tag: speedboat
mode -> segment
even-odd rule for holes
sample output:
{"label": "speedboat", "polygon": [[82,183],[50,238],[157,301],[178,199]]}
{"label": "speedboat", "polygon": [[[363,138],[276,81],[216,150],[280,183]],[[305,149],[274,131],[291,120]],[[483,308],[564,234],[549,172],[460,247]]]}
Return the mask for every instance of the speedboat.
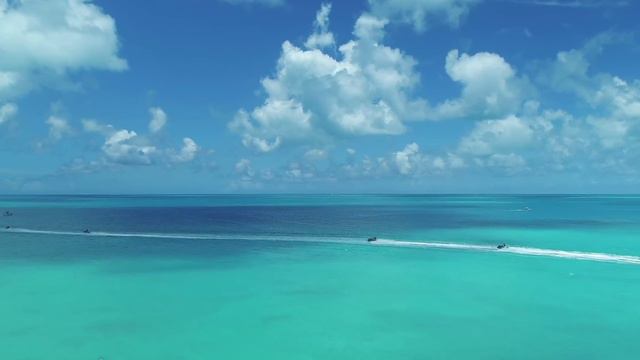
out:
{"label": "speedboat", "polygon": [[371,237],[367,239],[368,242],[372,242],[377,241],[377,237]]}
{"label": "speedboat", "polygon": [[497,249],[502,249],[507,248],[507,245],[504,243],[500,244],[497,246]]}
{"label": "speedboat", "polygon": [[88,234],[90,234],[91,233],[89,229],[85,229],[83,232],[83,233]]}

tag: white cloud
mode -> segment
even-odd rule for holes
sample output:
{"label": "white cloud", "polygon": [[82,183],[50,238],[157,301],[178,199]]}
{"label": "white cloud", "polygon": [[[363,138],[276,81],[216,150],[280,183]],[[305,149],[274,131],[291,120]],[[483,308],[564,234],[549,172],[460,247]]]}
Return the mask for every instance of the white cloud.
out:
{"label": "white cloud", "polygon": [[631,84],[616,76],[600,75],[597,80],[598,84],[592,93],[587,94],[588,100],[595,109],[600,112],[600,116],[588,116],[588,123],[592,125],[602,144],[606,148],[622,147],[638,140],[640,129],[640,81],[637,80]]}
{"label": "white cloud", "polygon": [[540,173],[551,171],[577,170],[583,169],[600,154],[594,148],[594,136],[588,123],[562,110],[540,110],[538,102],[528,102],[520,116],[511,115],[501,119],[477,122],[471,132],[462,138],[458,146],[457,154],[480,168],[494,168],[511,175],[525,171],[536,171]]}
{"label": "white cloud", "polygon": [[568,93],[574,96],[580,106],[589,108],[585,124],[604,150],[617,149],[627,149],[621,153],[616,156],[632,156],[638,150],[633,146],[640,138],[640,80],[627,81],[618,76],[607,73],[593,73],[591,66],[592,59],[604,52],[605,48],[611,44],[629,42],[631,38],[627,35],[608,32],[604,32],[588,40],[583,47],[566,51],[559,52],[554,60],[543,67],[538,80],[551,91]]}
{"label": "white cloud", "polygon": [[515,113],[520,107],[527,89],[527,81],[516,76],[516,71],[498,54],[482,52],[471,55],[467,54],[460,54],[458,50],[452,50],[447,54],[445,70],[451,79],[462,84],[463,88],[461,96],[457,99],[447,100],[435,108],[431,117],[436,120],[452,118],[460,118],[468,116],[497,117]]}
{"label": "white cloud", "polygon": [[604,148],[614,148],[624,146],[628,138],[631,125],[625,121],[613,119],[595,118],[591,117],[589,120],[589,124],[593,126],[594,131]]}
{"label": "white cloud", "polygon": [[245,147],[254,149],[259,152],[266,153],[272,151],[280,146],[281,142],[281,137],[276,137],[271,143],[269,140],[252,136],[247,134],[243,135],[242,143]]}
{"label": "white cloud", "polygon": [[372,13],[377,16],[400,21],[412,24],[417,31],[423,31],[434,23],[438,23],[443,22],[453,27],[457,27],[473,5],[480,2],[480,0],[369,0]]}
{"label": "white cloud", "polygon": [[274,150],[280,146],[281,142],[281,138],[278,134],[271,142],[267,139],[251,135],[260,132],[253,124],[250,119],[250,115],[244,110],[240,110],[236,114],[233,121],[229,123],[229,127],[232,131],[237,132],[242,134],[242,142],[245,147],[264,153]]}
{"label": "white cloud", "polygon": [[535,115],[529,115],[528,122],[534,132],[536,145],[533,146],[533,150],[536,151],[538,156],[544,158],[543,165],[550,165],[556,170],[564,170],[572,163],[574,166],[578,164],[578,154],[584,159],[587,159],[587,154],[593,143],[589,130],[582,121],[575,118],[570,114],[564,111],[556,110],[547,110]]}
{"label": "white cloud", "polygon": [[10,120],[16,115],[18,111],[18,107],[16,104],[12,103],[7,103],[0,106],[0,125],[1,125]]}
{"label": "white cloud", "polygon": [[161,108],[157,107],[153,107],[149,109],[150,116],[151,114],[151,119],[148,126],[151,133],[157,133],[163,129],[167,122],[167,116],[165,112]]}
{"label": "white cloud", "polygon": [[385,35],[385,28],[388,23],[388,19],[381,18],[364,13],[357,19],[355,24],[353,33],[356,37],[365,41],[369,43],[379,43],[384,39]]}
{"label": "white cloud", "polygon": [[590,80],[587,74],[590,65],[583,52],[579,50],[562,51],[558,53],[554,62],[544,69],[543,73],[540,75],[541,79],[545,84],[558,91],[574,92],[582,97],[588,96],[588,90],[590,87]]}
{"label": "white cloud", "polygon": [[171,158],[174,162],[182,163],[187,162],[194,160],[197,154],[200,149],[196,142],[192,139],[187,137],[183,139],[183,146],[179,153],[172,155]]}
{"label": "white cloud", "polygon": [[410,173],[413,169],[416,158],[419,154],[419,146],[415,143],[411,143],[405,147],[402,151],[396,152],[394,155],[394,160],[400,174],[406,175]]}
{"label": "white cloud", "polygon": [[150,165],[153,161],[153,157],[157,152],[157,147],[146,144],[146,141],[140,137],[135,131],[123,130],[118,130],[107,137],[103,146],[102,150],[109,160],[115,163],[127,165]]}
{"label": "white cloud", "polygon": [[[497,173],[509,176],[528,174],[544,177],[554,171],[587,175],[592,171],[637,174],[637,161],[640,155],[640,80],[628,80],[606,73],[591,74],[589,58],[603,51],[604,46],[615,37],[599,36],[580,49],[561,52],[547,67],[546,85],[551,88],[535,95],[537,100],[531,100],[532,86],[526,77],[517,74],[515,69],[499,55],[490,53],[464,54],[452,50],[447,59],[446,69],[449,77],[463,86],[461,96],[430,109],[428,117],[439,111],[445,115],[445,104],[452,110],[447,117],[469,117],[480,118],[467,135],[461,138],[453,152],[426,153],[422,151],[417,143],[411,143],[400,149],[379,157],[359,156],[353,151],[343,158],[344,164],[316,169],[313,164],[295,163],[275,174],[272,178],[287,180],[309,179],[330,181],[342,177],[362,179],[382,179],[400,176],[409,180],[425,181],[433,175],[447,176],[462,168],[472,168],[480,174],[493,176]],[[357,42],[362,45],[365,41],[379,45],[384,35],[384,19],[362,17],[356,26]],[[555,96],[553,90],[574,94],[578,102],[577,108],[587,108],[583,116],[579,112],[571,113],[560,109],[544,108],[536,97]],[[304,133],[307,140],[330,134],[327,127],[318,126],[315,109],[306,105],[308,101],[297,97],[285,98],[300,105],[300,113],[309,115],[304,123],[310,127],[296,133]],[[288,82],[279,82],[281,77],[274,77],[273,94],[289,94]],[[347,63],[318,51],[316,68],[333,62]],[[250,113],[245,113],[244,121],[256,130],[261,128]],[[280,130],[278,141],[290,141],[291,137]],[[304,156],[309,160],[318,149],[313,148]],[[298,54],[307,56],[309,52],[300,50]]]}
{"label": "white cloud", "polygon": [[640,120],[640,81],[637,80],[631,84],[616,76],[611,76],[601,75],[599,78],[599,86],[590,99],[593,106],[601,106],[608,110],[616,119]]}
{"label": "white cloud", "polygon": [[118,55],[119,43],[114,20],[97,6],[86,0],[40,0],[8,1],[4,0],[0,2],[0,68],[0,98],[15,96],[43,83],[49,83],[57,79],[63,79],[69,72],[91,69],[121,71],[127,69],[127,62]]}
{"label": "white cloud", "polygon": [[[285,40],[282,46],[282,53],[278,62],[276,76],[263,79],[262,84],[267,97],[263,104],[249,113],[241,109],[229,125],[230,129],[242,135],[244,145],[262,151],[271,151],[287,141],[323,141],[335,136],[362,135],[395,135],[405,131],[404,121],[425,119],[427,111],[427,101],[411,96],[420,79],[415,70],[415,60],[400,51],[381,44],[386,21],[364,14],[358,19],[354,28],[355,39],[339,47],[340,57],[335,58],[319,49],[302,49]],[[326,19],[328,8],[322,7],[317,17]]]}
{"label": "white cloud", "polygon": [[616,43],[632,43],[632,38],[627,34],[621,34],[608,31],[599,34],[591,38],[580,48],[557,52],[555,59],[547,63],[541,69],[538,80],[541,84],[547,86],[554,91],[560,91],[574,94],[583,100],[592,102],[594,94],[601,85],[602,81],[610,81],[614,78],[609,74],[603,73],[594,75],[590,74],[591,60],[604,52],[606,47]]}
{"label": "white cloud", "polygon": [[64,136],[72,134],[72,129],[67,120],[63,118],[56,116],[50,116],[46,121],[46,123],[49,127],[49,138],[53,141],[58,141],[64,137]]}
{"label": "white cloud", "polygon": [[509,116],[505,118],[496,120],[489,120],[478,122],[472,132],[461,140],[459,147],[460,153],[478,156],[485,156],[495,154],[493,153],[508,152],[525,148],[531,144],[534,137],[534,133],[528,123],[515,116]]}
{"label": "white cloud", "polygon": [[304,166],[296,162],[292,162],[294,163],[290,163],[288,167],[284,172],[285,177],[289,179],[295,181],[306,180],[317,177],[312,168]]}
{"label": "white cloud", "polygon": [[305,47],[309,49],[321,49],[335,46],[335,40],[333,34],[329,30],[329,17],[332,6],[331,4],[323,3],[320,10],[318,11],[314,25],[314,32],[310,35],[305,43]]}
{"label": "white cloud", "polygon": [[464,160],[458,155],[451,153],[444,155],[433,155],[422,153],[417,143],[409,143],[402,151],[394,152],[391,156],[391,161],[395,166],[399,174],[406,176],[421,176],[429,174],[445,173],[451,170],[459,169],[466,166]]}
{"label": "white cloud", "polygon": [[392,178],[399,176],[406,178],[412,178],[422,180],[434,175],[443,175],[450,174],[457,170],[467,167],[464,159],[456,154],[452,153],[446,153],[438,155],[425,153],[420,150],[420,146],[416,143],[409,143],[402,150],[396,151],[380,157],[372,158],[366,155],[359,159],[349,158],[346,164],[340,165],[338,171],[341,176],[345,176],[352,179],[367,179]]}
{"label": "white cloud", "polygon": [[106,125],[94,120],[82,120],[84,132],[101,134],[105,139],[101,149],[109,163],[124,165],[150,165],[163,161],[167,163],[184,163],[193,161],[201,149],[195,141],[188,137],[183,138],[180,150],[168,148],[162,148],[155,144],[152,137],[140,135],[134,131],[123,129],[117,129],[111,125]]}

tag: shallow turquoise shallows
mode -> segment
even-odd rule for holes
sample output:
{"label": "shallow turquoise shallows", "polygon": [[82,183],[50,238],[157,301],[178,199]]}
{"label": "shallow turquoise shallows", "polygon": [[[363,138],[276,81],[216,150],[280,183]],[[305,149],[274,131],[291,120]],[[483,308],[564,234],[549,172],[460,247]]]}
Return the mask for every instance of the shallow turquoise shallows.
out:
{"label": "shallow turquoise shallows", "polygon": [[[11,212],[0,220],[0,359],[388,359],[636,359],[640,349],[640,196],[513,196],[271,195],[261,196],[0,196],[0,213]],[[380,238],[375,243],[365,241],[372,236]]]}

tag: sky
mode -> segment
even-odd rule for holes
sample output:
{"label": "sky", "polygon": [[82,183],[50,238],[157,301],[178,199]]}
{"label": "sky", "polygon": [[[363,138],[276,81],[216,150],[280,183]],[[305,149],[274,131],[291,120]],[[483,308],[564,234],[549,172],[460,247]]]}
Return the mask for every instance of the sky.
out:
{"label": "sky", "polygon": [[116,0],[0,0],[0,194],[280,193],[640,193],[640,22],[640,0],[355,0],[333,2],[309,0],[159,0],[151,2]]}

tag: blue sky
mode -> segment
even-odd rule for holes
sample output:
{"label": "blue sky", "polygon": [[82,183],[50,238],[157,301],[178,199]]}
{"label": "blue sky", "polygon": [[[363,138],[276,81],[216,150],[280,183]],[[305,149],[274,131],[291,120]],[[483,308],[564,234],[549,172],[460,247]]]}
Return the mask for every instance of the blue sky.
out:
{"label": "blue sky", "polygon": [[326,192],[477,193],[638,192],[640,188],[640,48],[638,41],[640,2],[582,0],[373,0],[331,2],[279,0],[161,0],[152,2],[59,0],[0,0],[0,193],[191,193]]}

